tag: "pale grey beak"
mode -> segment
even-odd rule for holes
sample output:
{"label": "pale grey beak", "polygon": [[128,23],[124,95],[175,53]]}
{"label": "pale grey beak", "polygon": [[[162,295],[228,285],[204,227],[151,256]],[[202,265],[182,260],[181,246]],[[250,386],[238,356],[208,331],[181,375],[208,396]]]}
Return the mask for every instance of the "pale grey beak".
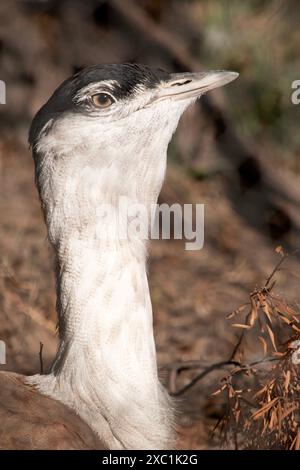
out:
{"label": "pale grey beak", "polygon": [[158,101],[168,98],[174,100],[180,100],[199,97],[204,93],[210,90],[226,85],[236,79],[239,75],[238,73],[229,71],[208,71],[210,72],[187,73],[170,74],[170,80],[164,82],[159,86],[156,97],[153,100]]}

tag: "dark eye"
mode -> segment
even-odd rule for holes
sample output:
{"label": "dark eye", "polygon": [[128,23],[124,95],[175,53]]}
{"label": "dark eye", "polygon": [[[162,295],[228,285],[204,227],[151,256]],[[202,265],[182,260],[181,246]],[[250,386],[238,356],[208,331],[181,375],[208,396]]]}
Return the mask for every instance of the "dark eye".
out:
{"label": "dark eye", "polygon": [[112,105],[113,101],[114,102],[113,98],[109,95],[105,93],[100,93],[93,95],[92,98],[91,97],[93,104],[98,108],[107,108]]}

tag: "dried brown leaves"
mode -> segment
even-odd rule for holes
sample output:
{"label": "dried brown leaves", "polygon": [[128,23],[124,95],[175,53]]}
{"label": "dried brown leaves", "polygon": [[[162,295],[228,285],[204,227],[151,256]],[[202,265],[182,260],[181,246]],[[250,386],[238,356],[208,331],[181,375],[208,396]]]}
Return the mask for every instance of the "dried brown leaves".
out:
{"label": "dried brown leaves", "polygon": [[[242,330],[229,358],[206,366],[197,361],[179,362],[167,365],[170,381],[169,388],[172,395],[177,396],[185,393],[206,376],[216,370],[231,367],[228,373],[222,380],[220,386],[212,395],[223,395],[225,400],[225,413],[214,428],[213,435],[219,437],[221,444],[238,449],[287,449],[300,450],[300,309],[298,305],[292,307],[281,297],[272,293],[275,283],[274,279],[286,257],[281,246],[276,251],[280,259],[263,286],[250,293],[249,303],[241,305],[226,318],[235,321],[230,326]],[[177,389],[176,380],[182,370],[200,369],[199,373],[182,388]],[[247,340],[252,339],[249,343],[255,346],[255,361]]]}
{"label": "dried brown leaves", "polygon": [[[250,295],[250,302],[240,307],[226,318],[232,319],[244,314],[244,320],[231,326],[244,329],[230,359],[234,359],[245,339],[245,335],[252,335],[262,347],[262,357],[258,360],[247,363],[247,351],[244,346],[240,359],[241,364],[233,369],[229,373],[223,380],[221,386],[215,393],[224,393],[226,397],[226,412],[216,427],[220,432],[222,444],[230,445],[236,448],[267,449],[287,449],[300,450],[300,318],[299,311],[287,304],[285,300],[273,294],[272,291],[275,283],[273,279],[285,257],[282,251],[275,250],[281,255],[281,259],[269,277],[263,287],[255,290]],[[248,304],[248,313],[244,313]]]}

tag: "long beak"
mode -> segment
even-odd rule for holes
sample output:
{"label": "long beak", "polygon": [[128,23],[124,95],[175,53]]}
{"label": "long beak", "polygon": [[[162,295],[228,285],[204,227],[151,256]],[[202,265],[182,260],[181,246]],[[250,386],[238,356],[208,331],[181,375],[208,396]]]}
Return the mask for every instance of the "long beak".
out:
{"label": "long beak", "polygon": [[154,100],[156,101],[168,98],[174,100],[181,100],[198,97],[204,93],[215,88],[220,87],[229,83],[236,79],[239,75],[238,73],[229,71],[208,71],[210,72],[187,73],[170,74],[170,79],[160,85],[158,92]]}

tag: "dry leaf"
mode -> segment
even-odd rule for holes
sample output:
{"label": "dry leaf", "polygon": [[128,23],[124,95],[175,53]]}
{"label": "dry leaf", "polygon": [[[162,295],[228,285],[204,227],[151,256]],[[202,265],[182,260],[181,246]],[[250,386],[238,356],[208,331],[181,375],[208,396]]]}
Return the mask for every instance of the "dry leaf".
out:
{"label": "dry leaf", "polygon": [[257,318],[258,308],[257,303],[253,297],[251,297],[251,310],[249,320],[249,325],[252,327],[254,324]]}
{"label": "dry leaf", "polygon": [[258,419],[268,411],[279,399],[280,398],[276,397],[268,403],[261,407],[258,411],[254,412],[251,416],[252,419],[256,420]]}
{"label": "dry leaf", "polygon": [[269,306],[267,302],[263,302],[262,307],[263,312],[264,312],[268,319],[271,324],[272,324],[271,312],[270,311]]}
{"label": "dry leaf", "polygon": [[251,326],[250,325],[242,324],[233,324],[230,326],[237,328],[247,329],[251,329]]}
{"label": "dry leaf", "polygon": [[226,316],[226,319],[230,319],[232,318],[243,311],[246,307],[246,306],[250,304],[247,303],[242,305],[241,306]]}
{"label": "dry leaf", "polygon": [[267,324],[266,326],[267,330],[271,341],[275,351],[277,351],[277,347],[276,346],[274,334],[270,327]]}
{"label": "dry leaf", "polygon": [[285,375],[284,387],[286,392],[288,392],[288,388],[290,383],[291,374],[290,370],[287,370],[284,375]]}
{"label": "dry leaf", "polygon": [[259,341],[262,343],[264,355],[266,356],[267,352],[267,343],[263,337],[262,336],[258,336]]}
{"label": "dry leaf", "polygon": [[284,256],[284,251],[282,246],[280,245],[276,247],[275,250],[276,253],[282,255],[280,256]]}

